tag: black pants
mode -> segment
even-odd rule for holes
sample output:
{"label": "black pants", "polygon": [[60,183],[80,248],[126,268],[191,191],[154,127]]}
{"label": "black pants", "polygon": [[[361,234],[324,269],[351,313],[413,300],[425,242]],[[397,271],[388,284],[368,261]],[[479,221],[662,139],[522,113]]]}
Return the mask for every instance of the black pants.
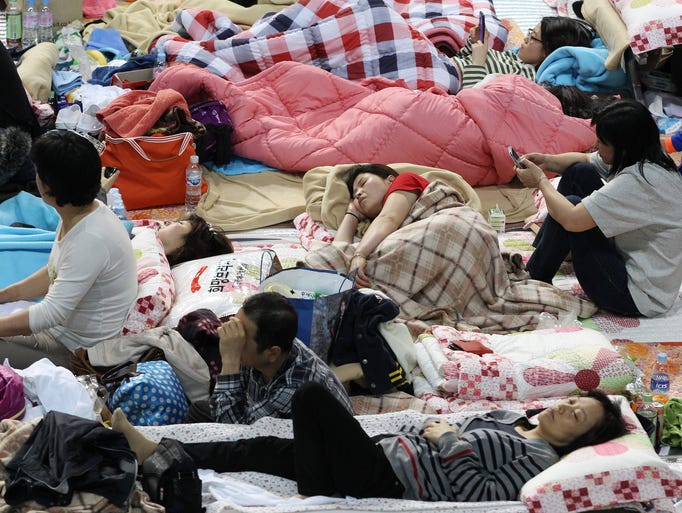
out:
{"label": "black pants", "polygon": [[[598,227],[581,232],[569,232],[548,215],[537,235],[533,244],[536,248],[526,266],[531,278],[551,283],[554,276],[570,250],[576,276],[585,293],[600,308],[622,315],[640,315],[628,289],[628,278],[624,260],[611,242]],[[601,187],[602,181],[593,166],[586,164],[573,164],[565,170],[559,183],[558,191],[574,204],[580,203],[582,199]]]}
{"label": "black pants", "polygon": [[323,387],[316,383],[309,383],[299,388],[294,396],[292,405],[294,440],[274,437],[261,437],[230,442],[218,442],[183,444],[184,448],[194,460],[198,467],[212,469],[218,472],[245,471],[257,471],[296,480],[299,493],[304,495],[351,496],[358,498],[377,497],[401,498],[403,489],[382,450],[365,432],[355,418]]}

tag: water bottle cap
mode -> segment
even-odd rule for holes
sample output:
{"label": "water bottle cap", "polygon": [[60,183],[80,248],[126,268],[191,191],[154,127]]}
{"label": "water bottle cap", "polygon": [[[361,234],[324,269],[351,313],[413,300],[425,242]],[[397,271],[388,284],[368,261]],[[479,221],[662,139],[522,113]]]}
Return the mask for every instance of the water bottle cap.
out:
{"label": "water bottle cap", "polygon": [[199,157],[196,155],[192,155],[190,158],[190,163],[195,164],[199,162]]}
{"label": "water bottle cap", "polygon": [[49,6],[50,1],[48,0],[41,0],[41,3],[43,7]]}
{"label": "water bottle cap", "polygon": [[667,362],[667,353],[661,352],[657,354],[657,360],[659,363],[662,362]]}
{"label": "water bottle cap", "polygon": [[34,7],[35,5],[35,0],[26,0],[26,6],[29,7]]}

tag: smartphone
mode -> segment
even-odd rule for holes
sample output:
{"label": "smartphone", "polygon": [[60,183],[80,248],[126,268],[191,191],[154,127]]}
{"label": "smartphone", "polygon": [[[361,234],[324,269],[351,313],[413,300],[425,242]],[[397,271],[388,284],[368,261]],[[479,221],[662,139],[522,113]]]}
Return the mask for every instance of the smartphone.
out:
{"label": "smartphone", "polygon": [[526,167],[521,161],[520,157],[517,152],[516,152],[512,146],[508,146],[508,152],[515,164],[519,169],[525,169]]}
{"label": "smartphone", "polygon": [[485,16],[484,14],[481,10],[479,13],[479,22],[478,26],[479,32],[478,31],[479,37],[479,41],[484,42],[485,42]]}
{"label": "smartphone", "polygon": [[117,170],[117,168],[115,167],[107,166],[106,168],[105,166],[104,174],[105,178],[110,178]]}

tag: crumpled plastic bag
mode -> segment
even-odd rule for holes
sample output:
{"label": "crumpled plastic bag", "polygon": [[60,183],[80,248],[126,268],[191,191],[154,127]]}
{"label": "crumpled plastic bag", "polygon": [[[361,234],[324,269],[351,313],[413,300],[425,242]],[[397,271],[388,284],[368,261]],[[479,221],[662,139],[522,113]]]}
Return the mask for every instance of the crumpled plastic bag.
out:
{"label": "crumpled plastic bag", "polygon": [[672,398],[666,402],[663,412],[664,422],[661,438],[661,443],[673,447],[682,447],[682,399]]}

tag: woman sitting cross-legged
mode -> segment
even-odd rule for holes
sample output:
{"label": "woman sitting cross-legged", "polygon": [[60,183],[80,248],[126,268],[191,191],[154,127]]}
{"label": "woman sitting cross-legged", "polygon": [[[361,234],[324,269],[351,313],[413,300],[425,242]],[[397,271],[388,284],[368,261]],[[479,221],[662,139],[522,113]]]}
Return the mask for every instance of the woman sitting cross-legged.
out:
{"label": "woman sitting cross-legged", "polygon": [[[333,242],[308,253],[304,260],[309,267],[347,272],[357,270],[356,285],[380,290],[399,305],[401,318],[409,322],[412,330],[419,333],[432,324],[447,325],[466,330],[477,329],[490,332],[500,332],[535,328],[542,312],[560,315],[572,312],[580,317],[587,317],[596,311],[593,305],[545,283],[526,279],[525,271],[517,272],[513,259],[505,260],[500,250],[497,234],[479,212],[464,204],[461,195],[453,188],[437,180],[430,183],[421,176],[408,172],[399,174],[389,166],[377,164],[360,164],[350,168],[346,183],[351,199]],[[354,238],[361,221],[371,221],[360,242],[355,245]]]}
{"label": "woman sitting cross-legged", "polygon": [[[585,293],[601,308],[618,314],[654,316],[668,312],[677,297],[682,283],[682,216],[682,174],[662,148],[656,124],[646,107],[633,100],[618,100],[599,110],[592,119],[597,135],[597,151],[591,154],[571,153],[552,155],[533,153],[525,155],[522,161],[526,168],[515,170],[525,186],[539,188],[545,198],[549,213],[534,242],[535,250],[526,267],[532,278],[550,283],[570,250],[576,275]],[[558,190],[552,186],[543,171],[561,174]]]}
{"label": "woman sitting cross-legged", "polygon": [[[520,489],[526,482],[559,460],[560,456],[581,447],[602,443],[625,434],[626,426],[618,406],[600,391],[593,391],[564,399],[539,414],[535,426],[524,415],[504,410],[497,410],[468,418],[458,425],[452,426],[440,419],[427,421],[422,430],[388,434],[370,437],[351,413],[322,386],[311,383],[299,388],[293,398],[293,439],[262,437],[232,441],[180,444],[199,468],[208,468],[218,472],[257,471],[296,480],[300,495],[352,496],[358,498],[381,497],[431,501],[480,501],[517,500]],[[158,444],[146,438],[130,424],[120,409],[114,412],[112,423],[114,429],[123,433],[141,463],[155,451]]]}

